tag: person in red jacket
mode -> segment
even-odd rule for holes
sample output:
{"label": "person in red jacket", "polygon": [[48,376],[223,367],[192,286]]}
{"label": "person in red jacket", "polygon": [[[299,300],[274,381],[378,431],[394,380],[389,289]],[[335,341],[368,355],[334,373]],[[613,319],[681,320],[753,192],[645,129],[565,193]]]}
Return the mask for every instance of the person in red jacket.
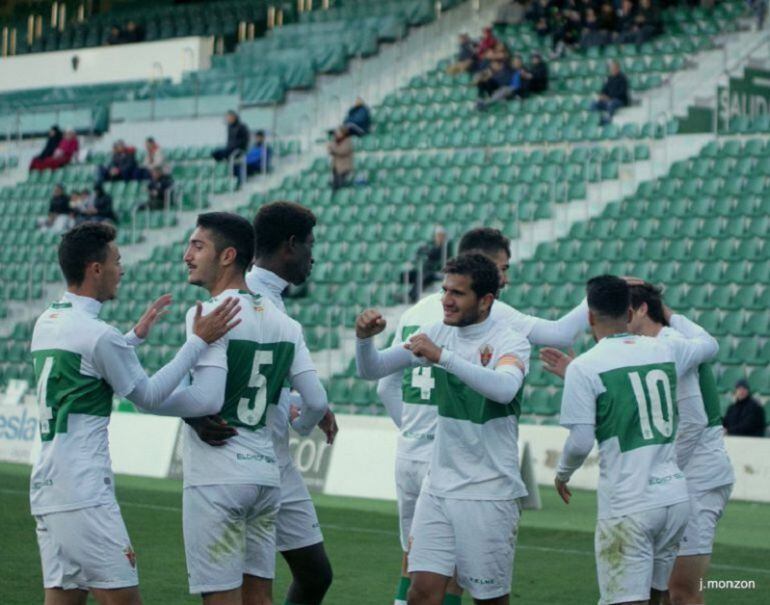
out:
{"label": "person in red jacket", "polygon": [[35,158],[30,165],[30,170],[42,170],[49,169],[54,170],[66,166],[79,151],[79,142],[74,129],[68,128],[65,132],[64,136],[56,148],[52,156],[45,158]]}

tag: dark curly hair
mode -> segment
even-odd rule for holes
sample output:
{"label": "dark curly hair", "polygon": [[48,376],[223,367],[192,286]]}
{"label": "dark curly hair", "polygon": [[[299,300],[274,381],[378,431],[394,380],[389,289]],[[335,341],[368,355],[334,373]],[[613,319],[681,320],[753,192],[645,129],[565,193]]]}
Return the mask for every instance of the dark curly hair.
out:
{"label": "dark curly hair", "polygon": [[316,223],[316,218],[312,211],[305,207],[293,202],[283,201],[278,201],[263,206],[258,210],[253,224],[256,240],[256,257],[268,256],[276,252],[283,243],[293,236],[300,242],[306,241]]}
{"label": "dark curly hair", "polygon": [[466,253],[449,260],[444,268],[445,274],[452,274],[465,275],[471,277],[471,287],[479,298],[491,293],[496,298],[500,285],[500,281],[499,272],[495,264],[485,255],[478,253]]}

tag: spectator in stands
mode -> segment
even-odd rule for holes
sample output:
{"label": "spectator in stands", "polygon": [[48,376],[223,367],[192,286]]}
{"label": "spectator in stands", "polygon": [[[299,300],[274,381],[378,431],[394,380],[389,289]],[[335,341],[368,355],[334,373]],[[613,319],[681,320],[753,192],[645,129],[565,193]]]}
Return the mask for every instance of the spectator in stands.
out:
{"label": "spectator in stands", "polygon": [[609,38],[609,33],[602,29],[600,21],[593,8],[589,7],[586,11],[583,27],[580,40],[581,49],[585,49],[596,46],[605,46]]}
{"label": "spectator in stands", "polygon": [[403,275],[402,280],[406,280],[411,286],[409,293],[410,302],[415,302],[419,299],[421,291],[428,286],[441,278],[440,272],[442,268],[442,263],[450,256],[448,248],[449,244],[446,229],[438,224],[435,228],[433,241],[420,247],[417,252],[416,263],[422,264],[422,287],[419,286],[418,273],[417,268],[409,270]]}
{"label": "spectator in stands", "polygon": [[364,136],[370,132],[371,122],[371,116],[370,111],[361,97],[357,97],[353,105],[349,110],[347,115],[343,123],[349,130],[352,135],[357,136]]}
{"label": "spectator in stands", "polygon": [[549,76],[547,64],[543,61],[542,56],[538,53],[533,53],[531,60],[531,63],[527,71],[529,75],[529,92],[537,94],[547,91]]}
{"label": "spectator in stands", "polygon": [[110,221],[117,224],[117,218],[113,210],[113,201],[111,196],[105,191],[101,185],[96,185],[93,194],[87,190],[81,191],[80,202],[77,207],[72,207],[75,215],[75,221],[77,225],[84,222],[99,222]]}
{"label": "spectator in stands", "polygon": [[30,170],[42,170],[49,169],[54,170],[60,168],[69,164],[79,151],[79,142],[73,128],[67,128],[62,139],[59,142],[56,148],[51,156],[44,159],[39,159],[35,158],[30,165]]}
{"label": "spectator in stands", "polygon": [[109,33],[106,39],[105,44],[110,45],[118,45],[124,43],[123,33],[120,28],[116,25],[112,25]]}
{"label": "spectator in stands", "polygon": [[354,149],[352,139],[346,126],[342,125],[335,130],[327,147],[331,158],[332,176],[331,186],[334,191],[349,184],[353,173],[354,165]]}
{"label": "spectator in stands", "polygon": [[734,401],[728,408],[723,419],[723,424],[728,435],[741,436],[763,437],[765,433],[765,415],[763,406],[751,396],[750,385],[746,379],[741,379],[735,384]]}
{"label": "spectator in stands", "polygon": [[48,215],[44,218],[39,219],[37,224],[41,231],[51,233],[63,233],[69,229],[74,223],[70,206],[70,197],[65,191],[63,185],[56,183],[49,204]]}
{"label": "spectator in stands", "polygon": [[634,5],[631,0],[622,0],[621,7],[617,14],[617,34],[614,41],[621,43],[633,43],[635,35],[635,25],[636,11]]}
{"label": "spectator in stands", "polygon": [[628,81],[626,77],[622,72],[618,61],[613,59],[609,63],[609,75],[600,92],[596,101],[591,106],[592,110],[600,112],[600,123],[603,125],[609,123],[617,110],[622,107],[628,106],[630,101]]}
{"label": "spectator in stands", "polygon": [[768,0],[746,0],[757,21],[757,29],[761,31],[764,27],[764,23],[767,15]]}
{"label": "spectator in stands", "polygon": [[486,53],[496,47],[499,43],[497,39],[494,35],[491,27],[485,27],[483,30],[483,34],[476,48],[476,54],[478,59],[482,59]]}
{"label": "spectator in stands", "polygon": [[153,169],[158,168],[163,172],[167,172],[167,168],[163,151],[153,137],[148,137],[145,142],[145,156],[142,165],[137,172],[137,178],[141,180],[147,180],[151,178],[151,173]]}
{"label": "spectator in stands", "polygon": [[147,186],[148,196],[147,202],[139,206],[139,210],[161,210],[165,208],[167,192],[171,189],[173,182],[172,177],[156,167],[151,171],[151,178]]}
{"label": "spectator in stands", "polygon": [[534,0],[529,6],[525,14],[526,19],[533,23],[538,34],[542,37],[546,35],[550,32],[549,22],[556,11],[556,7],[552,4],[550,0]]}
{"label": "spectator in stands", "polygon": [[477,45],[467,33],[460,33],[458,43],[458,52],[456,58],[456,62],[451,65],[447,68],[447,72],[451,75],[468,72],[476,72],[479,66],[479,61],[477,53]]}
{"label": "spectator in stands", "polygon": [[237,113],[233,110],[229,110],[226,115],[227,131],[227,142],[225,147],[214,150],[211,156],[217,161],[228,160],[231,158],[236,159],[247,151],[250,137],[248,128],[240,119]]}
{"label": "spectator in stands", "polygon": [[490,66],[478,74],[473,80],[477,87],[479,98],[483,100],[486,97],[492,97],[499,88],[508,86],[510,84],[513,74],[511,66],[508,62],[500,61],[493,61]]}
{"label": "spectator in stands", "polygon": [[571,0],[564,7],[554,18],[555,23],[551,30],[552,38],[552,58],[561,57],[568,47],[572,48],[579,42],[581,29],[581,15]]}
{"label": "spectator in stands", "polygon": [[110,163],[106,166],[98,166],[97,184],[101,184],[105,181],[127,181],[136,178],[138,170],[135,154],[135,148],[125,144],[123,140],[116,140],[113,145],[113,151]]}
{"label": "spectator in stands", "polygon": [[145,31],[132,20],[130,20],[126,23],[126,27],[122,37],[125,43],[136,43],[144,41],[145,37]]}
{"label": "spectator in stands", "polygon": [[265,131],[259,129],[255,134],[254,141],[252,146],[247,153],[246,158],[246,168],[248,176],[259,173],[270,172],[270,163],[272,150],[266,141]]}
{"label": "spectator in stands", "polygon": [[598,17],[599,27],[599,31],[603,33],[608,43],[611,40],[617,30],[617,18],[615,10],[611,2],[605,1],[601,6]]}
{"label": "spectator in stands", "polygon": [[30,169],[33,169],[33,165],[36,160],[44,160],[52,156],[57,148],[63,137],[62,133],[58,126],[59,125],[53,125],[49,130],[44,147],[40,153],[34,157],[30,165]]}
{"label": "spectator in stands", "polygon": [[481,110],[485,109],[494,104],[504,100],[515,98],[522,98],[527,95],[532,75],[524,67],[522,59],[518,54],[513,59],[510,71],[510,79],[506,84],[497,88],[487,100],[481,98],[477,103],[477,108]]}
{"label": "spectator in stands", "polygon": [[662,19],[659,10],[652,4],[652,0],[641,0],[636,15],[635,23],[638,33],[638,37],[636,43],[640,44],[662,33],[663,29]]}

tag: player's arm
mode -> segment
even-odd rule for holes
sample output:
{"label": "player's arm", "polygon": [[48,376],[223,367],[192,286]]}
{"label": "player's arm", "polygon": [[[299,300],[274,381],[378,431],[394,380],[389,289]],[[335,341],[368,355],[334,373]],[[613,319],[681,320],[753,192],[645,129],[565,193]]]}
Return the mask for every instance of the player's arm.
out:
{"label": "player's arm", "polygon": [[163,410],[163,405],[179,384],[207,350],[209,344],[214,343],[240,322],[235,317],[240,310],[237,299],[228,299],[204,318],[200,304],[197,304],[192,333],[173,359],[149,378],[138,360],[134,348],[127,344],[123,335],[114,330],[109,330],[97,341],[94,352],[94,363],[97,370],[111,386],[117,395],[128,399],[138,407],[149,412],[158,413]]}
{"label": "player's arm", "polygon": [[302,402],[301,413],[291,423],[293,429],[302,436],[308,435],[319,423],[324,417],[328,410],[328,401],[326,392],[319,378],[300,328],[298,327],[298,340],[295,348],[295,352],[289,374],[292,388],[297,391]]}
{"label": "player's arm", "polygon": [[680,375],[714,359],[719,351],[718,341],[705,330],[694,322],[681,315],[673,314],[666,308],[667,318],[671,326],[682,334],[684,338],[673,338],[667,340],[675,354],[677,370]]}
{"label": "player's arm", "polygon": [[547,320],[533,316],[533,324],[528,337],[532,345],[555,347],[568,347],[572,345],[579,335],[589,329],[587,301],[584,299],[579,305],[557,320]]}
{"label": "player's arm", "polygon": [[393,346],[383,351],[377,351],[374,345],[373,337],[382,332],[386,325],[386,321],[378,311],[370,309],[360,314],[356,321],[356,362],[359,377],[368,380],[375,380],[413,366],[413,354],[402,346]]}
{"label": "player's arm", "polygon": [[[396,426],[400,429],[402,422],[403,409],[402,386],[403,375],[400,371],[384,377],[379,380],[377,384],[377,394],[384,407]],[[392,346],[402,345],[402,341],[401,337],[403,330],[402,319],[397,326]]]}
{"label": "player's arm", "polygon": [[494,368],[488,368],[474,364],[445,349],[435,345],[427,334],[417,334],[411,338],[407,345],[414,355],[425,359],[429,362],[435,364],[456,376],[465,384],[488,399],[501,404],[509,404],[515,397],[522,385],[528,368],[530,345],[526,339],[520,338],[507,344],[509,349],[506,354],[501,355]]}
{"label": "player's arm", "polygon": [[677,402],[679,418],[675,438],[675,449],[678,467],[682,469],[687,465],[707,426],[708,422],[704,407],[697,398],[689,398],[689,400]]}
{"label": "player's arm", "polygon": [[566,371],[560,419],[560,424],[569,429],[570,433],[563,449],[557,468],[555,483],[556,488],[565,503],[569,503],[571,493],[567,485],[572,475],[584,462],[593,447],[595,432],[596,395],[594,387],[590,379],[581,368],[574,364],[570,364]]}

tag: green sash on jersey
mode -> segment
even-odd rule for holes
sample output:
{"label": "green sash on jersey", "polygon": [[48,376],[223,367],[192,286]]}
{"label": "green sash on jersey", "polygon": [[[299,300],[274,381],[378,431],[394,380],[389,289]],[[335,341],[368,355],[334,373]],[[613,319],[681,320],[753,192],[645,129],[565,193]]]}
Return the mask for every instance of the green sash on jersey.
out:
{"label": "green sash on jersey", "polygon": [[628,366],[601,373],[599,376],[606,390],[597,398],[596,419],[596,437],[599,443],[616,436],[622,453],[644,446],[673,443],[678,419],[677,409],[675,404],[677,379],[675,364],[671,362],[638,366]]}
{"label": "green sash on jersey", "polygon": [[110,416],[112,409],[113,391],[109,384],[102,379],[81,374],[81,355],[71,352],[58,349],[37,350],[32,353],[37,387],[37,397],[39,408],[39,422],[42,441],[52,441],[57,433],[66,433],[68,429],[68,418],[70,414],[84,414],[103,417]]}
{"label": "green sash on jersey", "polygon": [[722,426],[722,416],[717,382],[710,364],[701,364],[698,369],[699,377],[699,385],[707,417],[707,427]]}
{"label": "green sash on jersey", "polygon": [[295,346],[292,342],[259,343],[249,340],[230,340],[227,348],[228,369],[224,404],[220,415],[231,425],[248,429],[253,431],[265,426],[266,419],[265,412],[268,404],[278,404],[281,389],[288,378],[289,372],[294,359]]}
{"label": "green sash on jersey", "polygon": [[456,376],[437,366],[432,366],[432,375],[435,381],[435,388],[432,393],[431,399],[438,408],[439,416],[460,420],[467,420],[476,424],[483,424],[491,420],[514,415],[518,418],[521,408],[521,397],[523,390],[523,384],[513,400],[507,404],[503,404],[490,400],[469,387]]}

